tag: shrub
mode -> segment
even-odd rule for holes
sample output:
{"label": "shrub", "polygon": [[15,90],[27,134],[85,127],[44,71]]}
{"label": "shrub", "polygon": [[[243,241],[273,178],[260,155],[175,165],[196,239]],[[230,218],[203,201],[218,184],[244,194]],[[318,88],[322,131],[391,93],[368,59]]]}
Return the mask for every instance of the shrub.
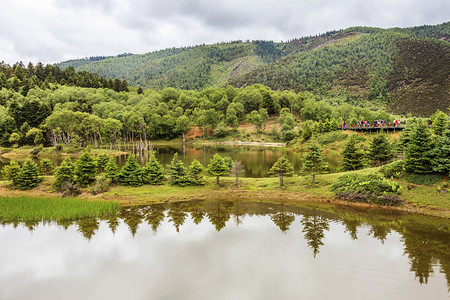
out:
{"label": "shrub", "polygon": [[17,185],[18,176],[20,172],[21,168],[21,167],[15,160],[11,160],[9,165],[4,166],[4,167],[2,171],[2,177],[7,180],[11,180],[14,186]]}
{"label": "shrub", "polygon": [[90,192],[94,195],[96,195],[108,191],[111,183],[112,182],[111,179],[106,176],[106,174],[102,173],[96,177],[96,181],[94,185],[90,188]]}
{"label": "shrub", "polygon": [[75,184],[71,182],[66,182],[61,186],[60,191],[62,192],[61,196],[64,197],[74,197],[80,194],[81,193],[80,189],[80,185],[78,184],[79,183]]}
{"label": "shrub", "polygon": [[360,202],[373,203],[383,205],[398,205],[402,202],[397,195],[401,193],[401,188],[396,182],[390,182],[381,176],[374,173],[367,175],[351,173],[340,176],[331,186],[330,189],[340,198],[351,201]]}
{"label": "shrub", "polygon": [[219,137],[223,137],[227,136],[228,132],[228,130],[225,124],[226,123],[221,122],[216,128],[214,132],[215,136],[221,138]]}
{"label": "shrub", "polygon": [[403,160],[399,160],[388,164],[380,168],[379,172],[386,178],[393,178],[397,179],[403,177],[404,175],[404,162]]}
{"label": "shrub", "polygon": [[30,152],[31,155],[37,155],[43,150],[43,146],[41,143],[40,145],[32,149]]}
{"label": "shrub", "polygon": [[408,174],[405,178],[408,182],[420,185],[432,185],[441,181],[442,181],[442,176],[437,174]]}
{"label": "shrub", "polygon": [[348,135],[340,131],[334,131],[323,134],[318,140],[318,142],[323,145],[332,143],[338,141],[342,141],[346,139]]}

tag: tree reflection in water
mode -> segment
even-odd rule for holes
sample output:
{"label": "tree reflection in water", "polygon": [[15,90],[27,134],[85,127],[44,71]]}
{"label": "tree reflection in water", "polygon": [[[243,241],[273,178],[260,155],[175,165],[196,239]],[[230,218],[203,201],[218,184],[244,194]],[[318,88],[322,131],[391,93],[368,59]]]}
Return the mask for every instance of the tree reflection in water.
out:
{"label": "tree reflection in water", "polygon": [[327,219],[321,216],[316,215],[308,216],[304,215],[301,221],[301,223],[304,227],[302,231],[304,233],[304,237],[308,245],[313,251],[314,258],[319,252],[320,246],[324,245],[322,241],[324,237],[324,231],[329,229],[329,223]]}
{"label": "tree reflection in water", "polygon": [[[450,240],[448,221],[415,215],[402,214],[394,211],[382,211],[333,207],[326,206],[322,210],[294,205],[248,202],[217,201],[213,202],[199,201],[190,201],[144,206],[137,206],[123,207],[118,215],[104,220],[113,234],[123,221],[134,238],[142,221],[146,221],[156,235],[160,224],[169,221],[179,233],[188,216],[197,225],[207,218],[217,232],[232,224],[241,225],[246,216],[269,216],[273,223],[285,234],[289,231],[297,216],[300,220],[305,240],[315,258],[324,244],[325,232],[330,230],[330,222],[342,225],[353,241],[358,239],[358,229],[364,226],[369,228],[369,235],[384,243],[390,233],[395,232],[401,235],[401,240],[404,246],[404,253],[410,261],[410,269],[421,284],[427,284],[429,277],[434,273],[434,266],[440,266],[440,271],[445,274],[450,289],[450,254],[449,250]],[[77,230],[89,241],[94,237],[100,226],[100,219],[84,219],[52,222],[47,221],[11,222],[0,221],[0,225],[17,227],[21,225],[33,231],[42,224],[55,224],[65,230],[73,225],[78,226]],[[234,222],[228,222],[232,217]]]}

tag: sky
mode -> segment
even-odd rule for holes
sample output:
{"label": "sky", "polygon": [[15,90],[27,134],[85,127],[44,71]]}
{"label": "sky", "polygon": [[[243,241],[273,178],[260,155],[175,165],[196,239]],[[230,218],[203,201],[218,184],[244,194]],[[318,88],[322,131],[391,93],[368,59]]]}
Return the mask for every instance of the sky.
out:
{"label": "sky", "polygon": [[272,40],[278,42],[355,26],[370,26],[384,28],[439,24],[450,20],[450,0],[374,0],[370,1],[356,0],[104,0],[0,0],[0,60],[10,64],[20,61],[25,63],[32,62],[54,63],[66,60],[94,56],[106,56],[127,53],[140,54],[161,49],[238,40]]}

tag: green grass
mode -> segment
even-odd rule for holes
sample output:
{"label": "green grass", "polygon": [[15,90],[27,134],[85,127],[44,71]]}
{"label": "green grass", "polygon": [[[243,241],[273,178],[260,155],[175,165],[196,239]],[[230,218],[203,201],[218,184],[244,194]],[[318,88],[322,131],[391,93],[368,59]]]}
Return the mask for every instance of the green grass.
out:
{"label": "green grass", "polygon": [[51,221],[72,220],[93,217],[103,217],[115,215],[120,208],[119,202],[109,202],[97,200],[93,201],[71,198],[42,198],[20,197],[0,197],[0,220],[5,221],[33,221],[44,220]]}

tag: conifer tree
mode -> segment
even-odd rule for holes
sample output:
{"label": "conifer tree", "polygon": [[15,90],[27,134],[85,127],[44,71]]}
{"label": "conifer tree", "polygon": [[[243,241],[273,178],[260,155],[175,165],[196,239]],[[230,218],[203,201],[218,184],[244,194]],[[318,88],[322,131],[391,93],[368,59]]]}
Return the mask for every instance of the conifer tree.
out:
{"label": "conifer tree", "polygon": [[11,160],[9,165],[4,166],[4,167],[2,171],[2,177],[7,180],[11,180],[14,187],[15,186],[16,186],[18,182],[18,176],[21,170],[21,166],[14,160]]}
{"label": "conifer tree", "polygon": [[75,176],[75,181],[79,183],[82,187],[86,187],[91,183],[95,181],[97,170],[97,163],[95,159],[91,156],[89,152],[85,151],[77,160],[75,164],[74,174]]}
{"label": "conifer tree", "polygon": [[105,168],[107,163],[109,162],[109,160],[110,156],[107,154],[100,154],[97,158],[97,164],[98,168]]}
{"label": "conifer tree", "polygon": [[274,176],[278,175],[280,179],[280,187],[284,186],[283,185],[283,180],[284,176],[290,176],[293,174],[294,170],[293,166],[291,164],[288,159],[284,156],[282,156],[278,161],[274,163],[274,164],[271,168],[268,173],[268,175],[273,176]]}
{"label": "conifer tree", "polygon": [[58,191],[60,191],[64,184],[68,182],[73,184],[74,178],[74,171],[75,167],[70,158],[65,158],[67,159],[64,159],[60,166],[56,168],[54,173],[55,175],[55,181],[53,181],[52,186]]}
{"label": "conifer tree", "polygon": [[445,129],[448,118],[448,116],[443,112],[438,109],[435,113],[430,119],[432,123],[432,127],[435,134],[439,136],[443,134]]}
{"label": "conifer tree", "polygon": [[356,170],[364,168],[365,164],[365,155],[363,151],[357,148],[356,142],[354,138],[352,137],[351,137],[345,146],[341,154],[342,154],[343,159],[341,165],[342,170],[347,171]]}
{"label": "conifer tree", "polygon": [[432,165],[433,171],[437,173],[449,175],[450,171],[450,131],[449,126],[443,130],[443,135],[438,138],[435,146],[431,152],[432,160]]}
{"label": "conifer tree", "polygon": [[171,162],[172,163],[168,165],[169,183],[169,184],[174,185],[185,186],[189,183],[188,182],[186,175],[186,169],[182,161],[178,159],[178,153],[175,153]]}
{"label": "conifer tree", "polygon": [[20,171],[18,175],[17,181],[17,185],[19,189],[24,190],[31,189],[39,185],[39,184],[42,180],[42,177],[39,177],[39,170],[37,165],[31,160],[29,159],[24,162]]}
{"label": "conifer tree", "polygon": [[190,183],[192,183],[194,185],[203,185],[205,184],[204,177],[201,173],[203,172],[204,168],[202,164],[197,160],[196,159],[190,164],[188,174]]}
{"label": "conifer tree", "polygon": [[134,156],[135,155],[130,155],[127,160],[125,164],[122,168],[120,173],[118,177],[118,182],[120,185],[131,186],[140,186],[144,184],[143,179],[142,169]]}
{"label": "conifer tree", "polygon": [[382,133],[375,136],[370,144],[368,153],[371,160],[377,167],[387,162],[393,158],[394,154],[392,145],[389,141],[386,134]]}
{"label": "conifer tree", "polygon": [[53,165],[50,159],[42,159],[40,163],[40,170],[43,175],[51,175],[53,171]]}
{"label": "conifer tree", "polygon": [[219,184],[219,178],[223,176],[227,176],[229,174],[229,170],[230,168],[223,157],[216,153],[210,161],[209,165],[208,163],[207,171],[210,175],[215,176],[217,180],[217,184]]}
{"label": "conifer tree", "polygon": [[154,153],[152,152],[149,160],[143,169],[143,174],[144,182],[148,184],[155,185],[159,185],[164,183],[164,169],[160,163],[157,159]]}
{"label": "conifer tree", "polygon": [[109,156],[108,161],[105,166],[106,177],[110,179],[112,183],[116,183],[118,179],[119,174],[119,170],[114,158],[111,156]]}
{"label": "conifer tree", "polygon": [[431,135],[429,130],[423,122],[417,125],[414,129],[411,135],[410,141],[406,153],[405,166],[405,170],[409,173],[415,173],[424,174],[432,172],[431,159],[431,154],[432,144]]}
{"label": "conifer tree", "polygon": [[323,161],[323,150],[316,141],[313,141],[311,145],[308,148],[309,152],[305,153],[304,156],[303,167],[303,171],[308,172],[312,174],[312,183],[315,187],[315,175],[325,171],[329,164]]}

